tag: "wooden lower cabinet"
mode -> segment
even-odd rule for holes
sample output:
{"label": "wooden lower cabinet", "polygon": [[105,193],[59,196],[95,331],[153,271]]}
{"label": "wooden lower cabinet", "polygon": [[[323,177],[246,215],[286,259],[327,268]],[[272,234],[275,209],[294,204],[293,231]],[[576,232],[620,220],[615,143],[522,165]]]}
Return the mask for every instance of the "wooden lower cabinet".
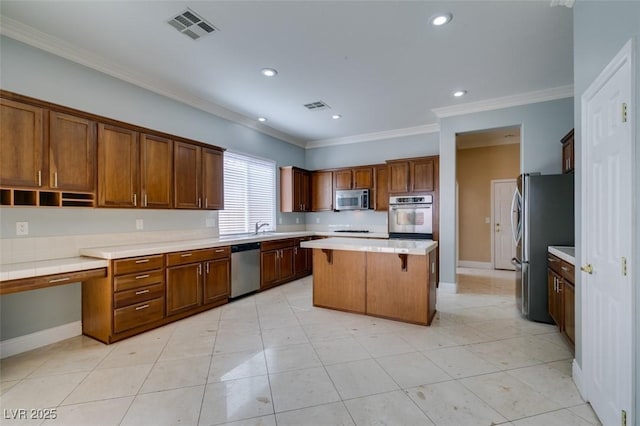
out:
{"label": "wooden lower cabinet", "polygon": [[260,289],[263,290],[290,281],[295,278],[294,259],[294,249],[295,239],[288,239],[286,240],[269,241],[261,243],[261,272]]}
{"label": "wooden lower cabinet", "polygon": [[[345,251],[314,249],[313,258],[314,283],[313,288],[313,305],[316,306],[329,308],[358,313],[365,313],[366,299],[366,252]],[[317,285],[318,281],[323,284]]]}
{"label": "wooden lower cabinet", "polygon": [[167,267],[166,274],[166,308],[168,316],[198,307],[202,302],[202,263],[195,263],[184,265]]}
{"label": "wooden lower cabinet", "polygon": [[230,247],[215,248],[111,260],[106,277],[86,280],[82,284],[82,318],[83,334],[109,344],[228,302],[230,286]]}
{"label": "wooden lower cabinet", "polygon": [[548,258],[548,300],[549,314],[558,326],[559,330],[567,339],[573,345],[575,345],[575,267],[571,264],[549,253]]}
{"label": "wooden lower cabinet", "polygon": [[313,239],[315,237],[303,237],[299,238],[262,242],[261,246],[261,284],[260,289],[262,290],[310,275],[313,269],[312,252],[310,249],[305,249],[300,247],[301,242]]}

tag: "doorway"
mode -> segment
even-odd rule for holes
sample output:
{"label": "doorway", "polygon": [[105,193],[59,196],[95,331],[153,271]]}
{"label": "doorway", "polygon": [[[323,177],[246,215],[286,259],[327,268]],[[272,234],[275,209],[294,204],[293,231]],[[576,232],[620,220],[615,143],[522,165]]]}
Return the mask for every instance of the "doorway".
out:
{"label": "doorway", "polygon": [[582,246],[580,285],[581,290],[583,361],[584,394],[603,424],[636,425],[633,412],[634,368],[634,323],[633,288],[634,284],[632,262],[634,258],[632,238],[636,233],[632,217],[634,201],[633,181],[634,113],[625,114],[626,110],[634,111],[632,97],[635,72],[633,64],[634,48],[630,40],[582,95],[582,192],[581,227]]}
{"label": "doorway", "polygon": [[513,233],[513,225],[516,220],[515,216],[514,195],[516,188],[516,179],[499,179],[491,181],[492,228],[491,237],[492,261],[493,269],[511,270],[515,270],[512,260],[515,256],[516,247],[515,240]]}
{"label": "doorway", "polygon": [[[514,182],[520,172],[520,126],[508,127],[456,134],[456,184],[458,189],[457,200],[457,251],[458,255],[457,266],[462,267],[485,269],[495,269],[495,234],[508,234],[511,230],[508,210],[504,212],[505,219],[496,220],[494,212],[493,181],[510,180]],[[510,256],[506,265],[500,260],[498,269],[512,269]],[[510,247],[503,245],[501,257],[505,258]],[[510,206],[512,191],[506,204]],[[509,191],[501,187],[501,191]],[[501,199],[505,195],[501,192]]]}

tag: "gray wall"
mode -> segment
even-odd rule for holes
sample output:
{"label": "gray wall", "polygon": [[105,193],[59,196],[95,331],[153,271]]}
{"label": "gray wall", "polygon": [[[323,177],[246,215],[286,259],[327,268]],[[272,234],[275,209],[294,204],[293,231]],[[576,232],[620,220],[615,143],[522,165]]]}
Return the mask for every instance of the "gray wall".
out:
{"label": "gray wall", "polygon": [[[637,167],[640,163],[640,149],[636,146],[640,138],[640,114],[637,107],[640,99],[640,2],[635,1],[577,1],[574,7],[574,60],[576,165],[576,204],[581,203],[581,193],[580,188],[582,179],[580,163],[582,150],[581,127],[581,96],[592,82],[629,39],[634,38],[635,45],[636,77],[635,107],[630,107],[636,124],[635,174],[634,179],[636,203],[640,200],[640,174]],[[581,276],[577,273],[576,279],[576,360],[582,366],[581,329]],[[636,327],[636,424],[640,424],[640,369],[640,327]],[[634,214],[635,232],[635,251],[634,265],[640,265],[640,210],[636,208]],[[576,260],[582,259],[580,233],[581,219],[579,215],[576,219]],[[638,320],[638,307],[640,307],[640,291],[635,291],[636,325]]]}
{"label": "gray wall", "polygon": [[[301,148],[138,87],[8,38],[0,37],[0,85],[3,89],[111,118],[220,146],[231,150],[274,160],[280,165],[305,166],[305,150]],[[0,208],[0,238],[15,238],[15,220],[29,220],[30,237],[57,235],[133,232],[136,218],[145,220],[145,230],[203,229],[210,212],[145,211],[90,209],[86,210],[66,209],[60,210],[50,209]],[[80,320],[80,288],[77,284],[0,297],[0,341],[67,323]],[[296,217],[304,224],[304,214],[278,214],[278,221],[284,225],[296,223]],[[26,319],[35,312],[36,316]]]}
{"label": "gray wall", "polygon": [[558,100],[445,118],[440,120],[440,202],[441,206],[440,217],[440,281],[455,283],[456,241],[455,223],[456,211],[455,195],[456,173],[456,134],[473,131],[511,126],[521,126],[520,168],[522,172],[540,172],[546,174],[561,173],[561,147],[560,140],[573,126],[573,98],[567,98]]}

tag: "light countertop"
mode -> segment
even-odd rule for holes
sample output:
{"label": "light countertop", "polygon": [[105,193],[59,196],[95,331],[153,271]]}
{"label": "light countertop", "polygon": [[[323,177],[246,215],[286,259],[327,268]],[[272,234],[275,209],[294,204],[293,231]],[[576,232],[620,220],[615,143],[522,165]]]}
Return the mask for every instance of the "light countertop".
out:
{"label": "light countertop", "polygon": [[[344,235],[353,237],[352,233],[321,232],[307,231],[298,231],[296,232],[268,232],[256,234],[228,235],[215,238],[211,238],[196,240],[187,240],[164,242],[159,242],[140,244],[130,244],[119,246],[114,246],[87,248],[80,249],[80,254],[87,256],[105,259],[116,259],[190,250],[209,248],[239,244],[318,235],[323,236],[340,236]],[[386,238],[387,234],[377,233],[368,233],[364,234],[356,233],[357,237],[364,236],[381,236],[378,238]]]}
{"label": "light countertop", "polygon": [[[258,234],[236,235],[223,236],[216,238],[149,243],[99,247],[83,248],[79,250],[79,256],[66,258],[4,264],[0,264],[0,281],[4,281],[79,271],[107,267],[109,259],[116,259],[206,248],[210,248],[238,244],[319,235],[330,237],[334,235],[337,239],[388,238],[388,233],[343,233],[332,231],[297,231],[293,232],[267,232]],[[351,237],[349,238],[337,238],[338,237]]]}
{"label": "light countertop", "polygon": [[100,259],[85,257],[73,257],[66,258],[17,263],[0,265],[0,281],[4,281],[41,276],[81,271],[99,268],[104,268],[108,266],[108,261]]}
{"label": "light countertop", "polygon": [[575,265],[575,248],[567,246],[548,246],[548,252],[573,265]]}
{"label": "light countertop", "polygon": [[358,251],[401,254],[421,255],[425,255],[437,247],[437,242],[430,240],[391,240],[360,238],[329,238],[317,240],[301,242],[301,247],[305,248],[320,249],[327,249],[353,251]]}

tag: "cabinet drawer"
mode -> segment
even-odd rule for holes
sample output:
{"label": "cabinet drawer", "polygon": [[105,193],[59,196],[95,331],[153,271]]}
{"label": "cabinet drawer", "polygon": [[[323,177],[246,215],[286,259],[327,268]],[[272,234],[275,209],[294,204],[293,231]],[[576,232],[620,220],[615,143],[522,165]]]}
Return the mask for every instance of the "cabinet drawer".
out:
{"label": "cabinet drawer", "polygon": [[118,292],[126,290],[135,289],[145,286],[149,286],[155,284],[164,284],[164,274],[162,269],[158,270],[144,272],[142,273],[116,277],[114,279],[114,291]]}
{"label": "cabinet drawer", "polygon": [[146,271],[156,269],[161,269],[163,266],[163,255],[154,255],[152,256],[148,256],[115,260],[113,263],[114,271],[114,275],[122,275],[142,271]]}
{"label": "cabinet drawer", "polygon": [[294,239],[285,239],[287,240],[266,241],[261,243],[261,251],[266,251],[292,247],[294,246]]}
{"label": "cabinet drawer", "polygon": [[148,301],[122,308],[114,310],[114,332],[118,333],[149,323],[160,320],[164,317],[164,298],[159,298]]}
{"label": "cabinet drawer", "polygon": [[563,262],[561,259],[552,254],[548,253],[547,256],[548,268],[559,274],[562,274],[562,271],[561,266]]}
{"label": "cabinet drawer", "polygon": [[231,252],[231,248],[230,246],[226,246],[224,247],[218,247],[213,249],[214,253],[212,259],[218,259],[223,258],[230,257]]}
{"label": "cabinet drawer", "polygon": [[150,300],[162,297],[164,296],[165,286],[162,283],[119,292],[114,295],[114,308],[120,308]]}
{"label": "cabinet drawer", "polygon": [[174,266],[195,263],[201,262],[207,260],[214,258],[216,254],[215,249],[203,249],[201,250],[196,250],[179,252],[171,253],[167,254],[167,266]]}
{"label": "cabinet drawer", "polygon": [[574,265],[569,264],[568,262],[562,261],[560,266],[561,272],[562,277],[572,283],[575,283],[575,269]]}

